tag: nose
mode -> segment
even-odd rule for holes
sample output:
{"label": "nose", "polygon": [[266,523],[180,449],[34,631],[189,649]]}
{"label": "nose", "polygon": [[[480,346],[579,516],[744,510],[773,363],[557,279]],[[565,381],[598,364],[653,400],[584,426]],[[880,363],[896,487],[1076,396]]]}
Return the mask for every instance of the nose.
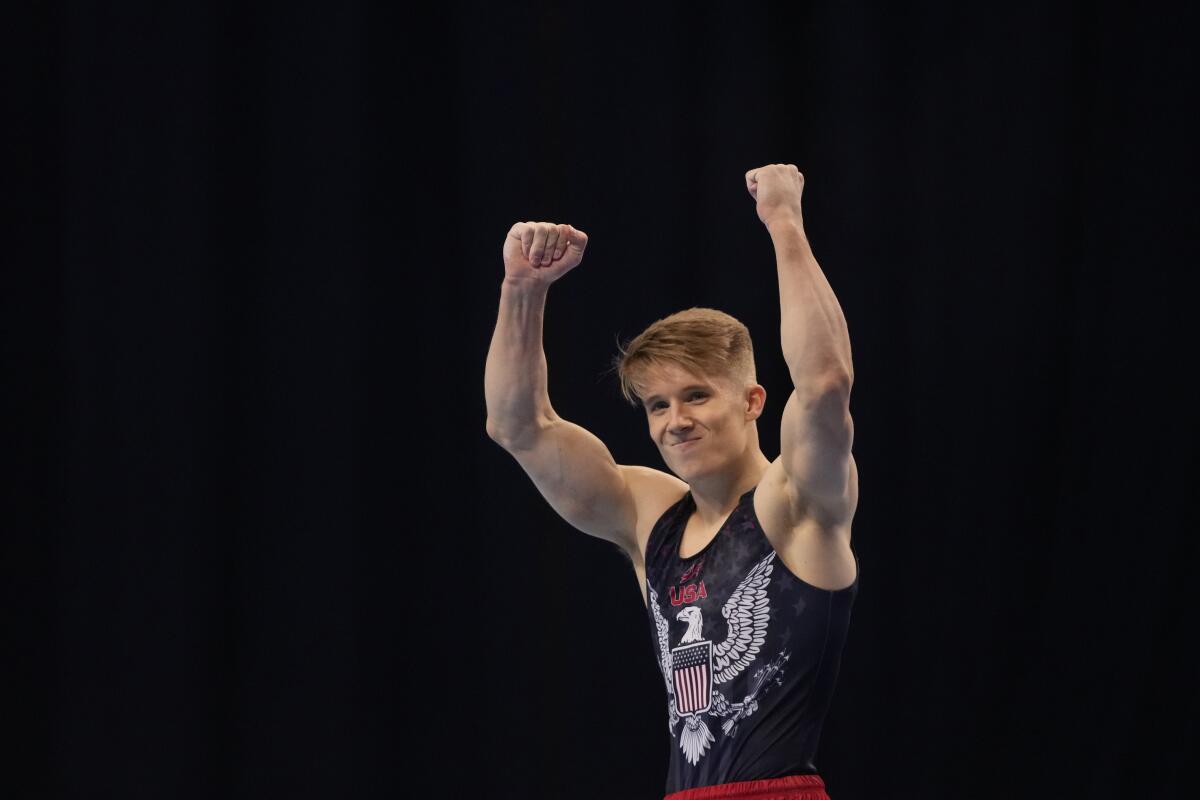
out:
{"label": "nose", "polygon": [[692,420],[684,413],[687,407],[681,406],[672,406],[668,422],[668,430],[673,434],[683,433],[692,427]]}

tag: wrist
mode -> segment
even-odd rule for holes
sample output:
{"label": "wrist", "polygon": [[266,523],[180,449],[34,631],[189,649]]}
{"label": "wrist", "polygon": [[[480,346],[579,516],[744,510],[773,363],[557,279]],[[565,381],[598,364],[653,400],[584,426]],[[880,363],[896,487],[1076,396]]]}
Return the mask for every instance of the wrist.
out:
{"label": "wrist", "polygon": [[781,215],[765,220],[764,224],[772,235],[793,235],[806,236],[801,218],[790,215]]}
{"label": "wrist", "polygon": [[502,291],[523,294],[545,294],[552,282],[533,276],[520,276],[506,275],[502,282]]}
{"label": "wrist", "polygon": [[811,254],[811,248],[802,224],[798,221],[792,220],[777,220],[768,225],[768,229],[775,251],[780,258],[787,258]]}

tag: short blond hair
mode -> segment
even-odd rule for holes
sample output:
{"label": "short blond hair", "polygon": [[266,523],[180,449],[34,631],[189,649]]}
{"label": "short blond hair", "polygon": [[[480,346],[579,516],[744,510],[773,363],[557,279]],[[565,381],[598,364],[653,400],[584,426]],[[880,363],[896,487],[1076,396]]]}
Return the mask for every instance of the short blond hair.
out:
{"label": "short blond hair", "polygon": [[744,386],[757,383],[751,337],[747,327],[731,315],[713,308],[693,307],[658,320],[623,345],[618,345],[619,353],[613,357],[613,366],[619,377],[622,396],[635,407],[645,395],[647,378],[653,370],[672,363],[696,375]]}

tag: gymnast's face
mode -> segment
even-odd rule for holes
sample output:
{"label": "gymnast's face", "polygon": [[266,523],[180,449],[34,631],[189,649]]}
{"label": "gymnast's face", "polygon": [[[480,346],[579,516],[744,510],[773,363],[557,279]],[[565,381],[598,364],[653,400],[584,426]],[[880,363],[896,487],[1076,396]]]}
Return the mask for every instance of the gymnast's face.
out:
{"label": "gymnast's face", "polygon": [[676,365],[667,365],[650,374],[646,380],[643,404],[647,416],[650,434],[668,467],[685,480],[719,470],[726,464],[738,458],[746,450],[749,429],[760,412],[765,390],[757,386],[741,395],[728,380],[715,380],[694,374]]}

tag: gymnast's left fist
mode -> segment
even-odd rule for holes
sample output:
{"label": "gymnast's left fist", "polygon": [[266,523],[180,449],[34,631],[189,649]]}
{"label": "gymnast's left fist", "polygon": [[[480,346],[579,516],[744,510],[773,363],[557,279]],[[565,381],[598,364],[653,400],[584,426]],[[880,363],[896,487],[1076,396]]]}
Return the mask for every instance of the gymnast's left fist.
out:
{"label": "gymnast's left fist", "polygon": [[769,229],[774,225],[785,224],[794,224],[803,228],[801,201],[804,184],[804,177],[793,164],[771,164],[745,172],[747,190],[756,202],[756,211],[759,218]]}

